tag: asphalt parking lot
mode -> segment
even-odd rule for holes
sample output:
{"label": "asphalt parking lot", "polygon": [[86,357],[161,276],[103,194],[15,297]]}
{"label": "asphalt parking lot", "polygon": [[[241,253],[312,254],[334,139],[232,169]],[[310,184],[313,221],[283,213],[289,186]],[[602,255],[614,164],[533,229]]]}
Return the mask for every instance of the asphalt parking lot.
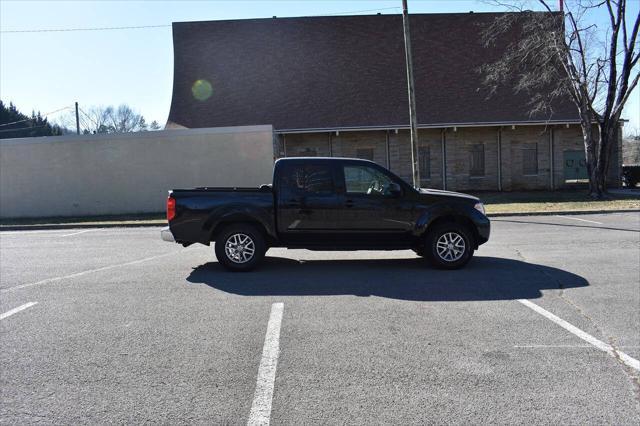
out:
{"label": "asphalt parking lot", "polygon": [[182,423],[235,424],[270,422],[274,424],[342,424],[487,423],[640,424],[640,213],[598,215],[506,217],[493,219],[492,237],[463,271],[438,271],[410,252],[319,252],[271,249],[261,270],[237,275],[219,268],[210,246],[186,247],[161,242],[156,228],[132,228],[1,232],[0,237],[0,422],[8,424]]}

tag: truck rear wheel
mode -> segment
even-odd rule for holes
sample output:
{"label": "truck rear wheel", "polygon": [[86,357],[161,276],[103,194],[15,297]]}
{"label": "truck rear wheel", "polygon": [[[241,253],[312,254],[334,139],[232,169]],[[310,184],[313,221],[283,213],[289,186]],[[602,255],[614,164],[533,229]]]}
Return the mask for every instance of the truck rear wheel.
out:
{"label": "truck rear wheel", "polygon": [[214,248],[216,256],[220,264],[230,271],[239,272],[252,270],[263,260],[266,250],[266,245],[263,235],[256,227],[246,224],[237,224],[224,228],[218,235],[216,239]]}
{"label": "truck rear wheel", "polygon": [[426,240],[425,254],[433,265],[441,269],[458,269],[463,267],[471,260],[474,250],[472,236],[468,229],[462,225],[454,223],[444,223],[429,231]]}

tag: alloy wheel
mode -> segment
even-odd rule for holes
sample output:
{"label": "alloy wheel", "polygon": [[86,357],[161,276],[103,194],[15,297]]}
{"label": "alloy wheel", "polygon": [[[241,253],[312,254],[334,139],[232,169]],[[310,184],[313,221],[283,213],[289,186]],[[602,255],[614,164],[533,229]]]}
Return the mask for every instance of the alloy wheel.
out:
{"label": "alloy wheel", "polygon": [[436,243],[436,250],[439,257],[446,262],[454,262],[460,259],[464,254],[466,247],[465,239],[459,234],[455,232],[447,232],[439,237]]}
{"label": "alloy wheel", "polygon": [[229,236],[225,243],[225,253],[230,260],[235,263],[240,264],[248,262],[253,258],[255,251],[255,244],[251,237],[242,233],[237,233]]}

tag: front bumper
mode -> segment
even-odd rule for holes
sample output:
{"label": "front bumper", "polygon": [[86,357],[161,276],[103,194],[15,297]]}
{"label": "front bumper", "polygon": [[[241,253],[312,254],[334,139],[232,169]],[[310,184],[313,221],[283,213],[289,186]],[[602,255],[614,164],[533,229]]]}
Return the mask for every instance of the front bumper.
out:
{"label": "front bumper", "polygon": [[479,239],[478,244],[479,245],[486,243],[489,239],[490,235],[490,228],[491,228],[489,219],[485,217],[486,220],[476,224],[477,225],[478,235]]}
{"label": "front bumper", "polygon": [[161,239],[164,241],[171,242],[175,242],[175,239],[169,227],[168,226],[163,228],[162,228],[160,234],[161,232]]}

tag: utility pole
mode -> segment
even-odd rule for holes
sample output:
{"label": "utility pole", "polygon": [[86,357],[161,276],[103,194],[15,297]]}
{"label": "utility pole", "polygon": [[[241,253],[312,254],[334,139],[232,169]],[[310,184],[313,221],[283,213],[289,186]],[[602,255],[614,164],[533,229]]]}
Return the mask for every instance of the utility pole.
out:
{"label": "utility pole", "polygon": [[416,119],[416,107],[413,70],[412,56],[410,35],[409,20],[407,5],[407,0],[402,0],[403,14],[403,24],[405,47],[408,89],[411,137],[411,156],[412,166],[413,184],[415,188],[420,188],[420,178],[418,158],[418,135]]}
{"label": "utility pole", "polygon": [[80,132],[79,115],[79,111],[78,102],[75,102],[75,109],[76,123],[76,127],[77,133],[79,136]]}

